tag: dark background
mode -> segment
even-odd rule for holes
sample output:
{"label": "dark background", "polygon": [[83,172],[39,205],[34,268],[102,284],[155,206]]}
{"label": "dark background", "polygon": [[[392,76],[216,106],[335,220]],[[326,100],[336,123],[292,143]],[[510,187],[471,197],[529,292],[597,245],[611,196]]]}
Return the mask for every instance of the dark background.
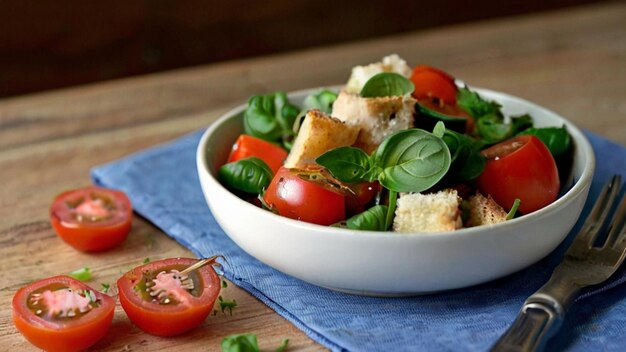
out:
{"label": "dark background", "polygon": [[110,0],[100,1],[76,0],[0,0],[0,98],[15,95],[220,61],[288,51],[313,46],[319,46],[495,17],[550,10],[593,2],[589,0],[506,1],[400,0],[393,1],[319,0],[218,1],[214,0]]}

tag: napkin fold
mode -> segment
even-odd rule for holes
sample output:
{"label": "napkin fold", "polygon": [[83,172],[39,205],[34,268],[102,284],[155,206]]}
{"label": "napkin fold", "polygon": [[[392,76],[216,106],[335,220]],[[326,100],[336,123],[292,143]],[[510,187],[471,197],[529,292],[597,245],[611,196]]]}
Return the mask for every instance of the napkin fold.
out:
{"label": "napkin fold", "polygon": [[[218,226],[204,200],[196,171],[195,151],[203,131],[198,131],[167,143],[92,169],[92,177],[95,183],[105,187],[120,189],[129,195],[135,210],[199,257],[221,253],[228,258],[225,276],[294,324],[314,340],[334,351],[483,351],[489,349],[514,320],[524,300],[546,282],[580,225],[580,220],[563,244],[547,257],[528,268],[503,278],[478,286],[416,297],[392,298],[365,297],[341,293],[318,287],[291,277],[263,264],[240,249]],[[546,348],[551,351],[559,350],[586,351],[593,350],[622,351],[626,343],[626,269],[622,268],[610,281],[583,294],[568,313],[563,327]],[[626,178],[626,148],[586,131],[597,157],[597,167],[583,216],[587,214],[601,187],[614,173]]]}

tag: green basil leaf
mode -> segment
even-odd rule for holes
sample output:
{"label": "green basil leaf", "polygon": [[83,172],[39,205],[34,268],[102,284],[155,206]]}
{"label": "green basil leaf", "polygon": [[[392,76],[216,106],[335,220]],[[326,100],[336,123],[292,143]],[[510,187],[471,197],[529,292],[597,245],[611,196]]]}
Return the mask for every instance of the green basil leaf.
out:
{"label": "green basil leaf", "polygon": [[244,129],[245,133],[274,143],[281,143],[288,149],[291,142],[295,134],[293,130],[294,123],[300,111],[297,107],[289,102],[286,94],[280,91],[273,94],[254,96],[250,99],[243,115]]}
{"label": "green basil leaf", "polygon": [[221,183],[230,189],[250,193],[260,194],[269,184],[273,175],[271,170],[267,164],[262,160],[256,157],[249,157],[223,165],[219,170],[218,177]]}
{"label": "green basil leaf", "polygon": [[466,87],[461,87],[457,93],[457,104],[468,113],[477,119],[487,115],[503,116],[500,110],[501,105],[495,102],[485,100],[477,93]]}
{"label": "green basil leaf", "polygon": [[565,127],[528,128],[517,135],[533,135],[539,138],[548,148],[555,159],[557,159],[566,154],[571,149],[571,138]]}
{"label": "green basil leaf", "polygon": [[408,79],[400,74],[389,72],[383,72],[375,75],[368,80],[363,87],[360,93],[361,97],[374,97],[397,96],[401,96],[411,94],[415,88],[413,83]]}
{"label": "green basil leaf", "polygon": [[523,114],[525,115],[515,116],[511,117],[513,126],[513,134],[516,134],[529,128],[533,127],[533,122],[532,117],[528,114]]}
{"label": "green basil leaf", "polygon": [[92,272],[90,268],[86,267],[68,273],[68,275],[80,281],[90,281],[92,278]]}
{"label": "green basil leaf", "polygon": [[317,158],[316,159],[316,163],[326,168],[334,177],[343,182],[348,183],[355,183],[367,180],[370,168],[370,157],[361,149],[353,147],[339,147],[326,152]]}
{"label": "green basil leaf", "polygon": [[504,140],[510,138],[513,134],[513,125],[509,123],[505,123],[501,117],[497,115],[485,115],[479,119],[476,125],[479,135],[488,143],[496,143]]}
{"label": "green basil leaf", "polygon": [[421,192],[435,185],[447,172],[451,163],[451,155],[446,143],[440,138],[424,130],[412,128],[396,132],[385,139],[373,153],[373,165],[381,170],[377,177],[381,185],[391,190],[398,192]]}
{"label": "green basil leaf", "polygon": [[391,227],[395,213],[396,206],[398,194],[394,191],[389,191],[388,202],[388,207],[386,216],[385,221],[385,227],[383,231],[385,231]]}
{"label": "green basil leaf", "polygon": [[379,231],[387,231],[386,220],[388,211],[388,207],[385,205],[376,205],[360,213],[355,215],[346,220],[347,228],[356,230]]}
{"label": "green basil leaf", "polygon": [[259,352],[257,337],[255,334],[247,333],[249,334],[241,334],[231,335],[224,338],[221,343],[221,348],[222,352]]}
{"label": "green basil leaf", "polygon": [[337,93],[327,89],[323,89],[306,97],[303,103],[303,110],[317,109],[325,113],[330,114],[332,111],[332,106],[337,97]]}
{"label": "green basil leaf", "polygon": [[480,151],[484,147],[484,143],[467,135],[458,133],[451,130],[446,130],[443,139],[450,151],[452,163],[448,176],[452,181],[461,182],[472,180],[479,176],[482,172],[486,164],[486,158],[482,155]]}

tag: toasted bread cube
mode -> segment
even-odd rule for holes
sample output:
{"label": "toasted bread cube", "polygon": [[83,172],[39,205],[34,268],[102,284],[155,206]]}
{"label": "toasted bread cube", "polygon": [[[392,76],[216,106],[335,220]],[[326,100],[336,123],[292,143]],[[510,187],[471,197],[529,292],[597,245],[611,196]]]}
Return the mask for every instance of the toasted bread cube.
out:
{"label": "toasted bread cube", "polygon": [[352,93],[342,90],[333,105],[332,116],[344,121],[349,125],[358,127],[361,131],[354,145],[370,153],[389,135],[397,131],[413,127],[416,100],[410,96],[394,96],[365,98],[356,93]]}
{"label": "toasted bread cube", "polygon": [[468,198],[468,209],[469,207],[468,216],[465,225],[469,227],[483,225],[494,224],[506,221],[507,212],[498,204],[493,199],[490,195],[486,197],[480,193],[477,193]]}
{"label": "toasted bread cube", "polygon": [[447,189],[436,193],[423,194],[419,193],[401,193],[398,198],[393,225],[393,230],[397,232],[435,232],[452,231],[462,227],[461,210],[460,212],[461,198],[457,196],[457,191],[453,189]]}
{"label": "toasted bread cube", "polygon": [[349,125],[318,110],[310,110],[306,114],[291,150],[285,162],[285,167],[292,168],[303,168],[309,165],[315,164],[315,159],[327,151],[339,147],[352,145],[355,141],[360,129],[356,126]]}
{"label": "toasted bread cube", "polygon": [[355,93],[360,93],[360,92],[367,81],[376,74],[384,72],[392,72],[397,73],[407,78],[409,78],[412,72],[412,68],[407,65],[406,61],[396,54],[393,54],[386,56],[379,62],[373,63],[363,66],[356,66],[352,68],[351,75],[347,83],[345,88],[348,92]]}

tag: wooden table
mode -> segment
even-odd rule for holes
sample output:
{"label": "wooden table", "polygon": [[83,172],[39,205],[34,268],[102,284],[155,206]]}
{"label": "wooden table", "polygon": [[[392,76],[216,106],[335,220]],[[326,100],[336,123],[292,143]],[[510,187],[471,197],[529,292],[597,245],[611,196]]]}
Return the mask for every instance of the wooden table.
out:
{"label": "wooden table", "polygon": [[[232,62],[110,82],[0,101],[0,277],[0,350],[33,350],[12,325],[10,301],[16,290],[32,281],[89,266],[96,274],[92,284],[97,288],[102,283],[113,283],[121,274],[144,260],[178,256],[191,256],[189,252],[140,217],[135,217],[131,234],[122,247],[100,254],[84,254],[73,249],[56,237],[48,220],[48,208],[54,196],[65,190],[90,184],[89,170],[93,167],[207,126],[223,112],[255,94],[277,90],[291,90],[346,82],[352,65],[377,61],[386,54],[396,52],[413,64],[428,63],[442,68],[471,84],[511,93],[536,102],[564,115],[579,126],[626,145],[626,3],[618,2],[456,26],[350,44],[308,50],[283,55]],[[231,315],[220,313],[209,317],[201,328],[181,337],[165,339],[144,334],[130,323],[118,305],[111,332],[94,347],[103,350],[165,350],[177,351],[218,350],[222,337],[235,333],[252,332],[257,334],[262,348],[267,350],[279,345],[283,338],[290,338],[290,351],[305,351],[323,349],[281,317],[233,284],[221,292],[225,299],[236,299],[238,306]]]}

